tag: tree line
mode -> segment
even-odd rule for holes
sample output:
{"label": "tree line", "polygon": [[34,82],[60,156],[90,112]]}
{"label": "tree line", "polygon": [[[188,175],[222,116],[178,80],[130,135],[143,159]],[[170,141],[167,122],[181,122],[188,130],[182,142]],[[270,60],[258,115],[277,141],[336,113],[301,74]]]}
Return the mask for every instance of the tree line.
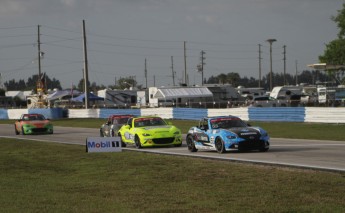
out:
{"label": "tree line", "polygon": [[[247,76],[242,77],[237,73],[231,72],[229,73],[222,73],[218,75],[209,77],[208,79],[204,79],[204,84],[230,84],[235,87],[239,86],[248,87],[259,87],[259,80],[252,77],[248,78]],[[286,82],[290,85],[294,85],[302,83],[311,85],[315,85],[319,82],[326,82],[331,80],[330,76],[328,76],[326,72],[304,70],[303,72],[296,76],[289,74],[285,75]],[[116,89],[127,89],[130,87],[135,87],[140,89],[144,89],[142,85],[138,85],[134,77],[125,77],[117,80],[116,85],[108,85],[107,87],[103,85],[98,85],[94,82],[88,84],[90,91],[96,92],[99,90],[107,88]],[[34,75],[26,80],[21,79],[17,81],[13,79],[4,83],[7,91],[18,91],[36,90],[36,86],[38,79],[38,75]],[[59,80],[54,78],[50,79],[48,75],[45,75],[45,81],[44,79],[45,88],[50,90],[57,89],[61,90],[62,88]],[[274,86],[280,86],[284,85],[284,74],[280,73],[273,73],[272,77]],[[269,73],[263,77],[260,84],[262,88],[267,89],[269,88]],[[73,89],[76,89],[80,91],[84,91],[84,81],[82,78],[77,85],[73,85]],[[64,89],[70,89],[69,87]]]}
{"label": "tree line", "polygon": [[[239,86],[243,86],[248,88],[253,87],[261,87],[268,90],[270,86],[269,78],[270,79],[269,73],[262,77],[260,84],[259,85],[259,80],[252,77],[249,78],[245,76],[246,77],[241,78],[239,74],[231,72],[227,74],[220,74],[216,76],[212,76],[207,80],[204,81],[204,83],[209,84],[230,84],[235,87]],[[313,85],[324,82],[331,81],[331,79],[327,73],[315,70],[311,71],[305,70],[297,76],[296,75],[286,74],[285,77],[287,85],[294,85],[303,83],[304,84]],[[273,86],[284,86],[284,73],[272,73]]]}

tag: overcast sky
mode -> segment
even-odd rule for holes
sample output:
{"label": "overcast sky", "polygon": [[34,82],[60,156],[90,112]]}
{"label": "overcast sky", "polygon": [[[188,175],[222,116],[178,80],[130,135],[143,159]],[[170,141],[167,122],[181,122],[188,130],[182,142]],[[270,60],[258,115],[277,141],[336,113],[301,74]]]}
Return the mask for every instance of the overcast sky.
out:
{"label": "overcast sky", "polygon": [[89,80],[100,85],[113,85],[116,79],[122,77],[135,76],[138,83],[145,86],[146,82],[144,77],[145,57],[147,60],[148,86],[167,86],[173,84],[171,55],[173,58],[173,66],[176,73],[175,83],[183,81],[184,71],[184,41],[186,42],[187,70],[190,84],[201,84],[201,74],[196,71],[200,60],[200,51],[205,51],[204,77],[216,76],[222,73],[236,72],[243,76],[259,78],[259,45],[261,43],[262,75],[269,73],[269,45],[266,40],[272,38],[277,40],[273,45],[273,73],[283,73],[283,46],[286,45],[286,72],[294,75],[296,71],[296,60],[298,72],[308,69],[307,64],[317,63],[319,55],[323,54],[326,44],[337,37],[338,30],[336,24],[330,19],[342,9],[343,0],[141,0],[0,0],[0,72],[2,76],[2,83],[13,79],[17,81],[38,74],[37,55],[37,26],[40,25],[41,50],[45,55],[41,61],[42,69],[49,77],[58,79],[64,88],[69,88],[72,84],[76,85],[83,76],[83,56],[82,23],[85,19],[86,26],[89,69]]}

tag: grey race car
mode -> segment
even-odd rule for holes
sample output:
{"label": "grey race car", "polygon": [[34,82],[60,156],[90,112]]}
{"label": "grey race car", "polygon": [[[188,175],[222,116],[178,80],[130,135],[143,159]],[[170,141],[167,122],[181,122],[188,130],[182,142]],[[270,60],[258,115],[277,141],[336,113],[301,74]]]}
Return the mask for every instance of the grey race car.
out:
{"label": "grey race car", "polygon": [[114,137],[118,135],[118,131],[122,126],[122,125],[126,124],[129,118],[134,117],[131,115],[113,115],[109,116],[106,123],[102,124],[102,125],[100,129],[100,137]]}

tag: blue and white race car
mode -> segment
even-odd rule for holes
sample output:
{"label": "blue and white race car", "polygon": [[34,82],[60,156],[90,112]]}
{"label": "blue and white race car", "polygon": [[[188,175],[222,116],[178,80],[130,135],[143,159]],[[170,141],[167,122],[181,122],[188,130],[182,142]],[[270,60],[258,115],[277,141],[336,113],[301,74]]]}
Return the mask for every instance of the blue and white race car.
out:
{"label": "blue and white race car", "polygon": [[268,151],[270,144],[269,140],[270,140],[268,133],[263,129],[259,127],[253,127],[249,125],[243,121],[238,117],[234,116],[218,116],[216,117],[206,117],[200,120],[199,125],[194,127],[190,128],[187,134],[186,139],[188,150],[191,152],[195,152],[199,149],[208,150],[215,150],[219,153],[223,153],[235,149],[241,151],[254,150],[258,150],[263,152]]}

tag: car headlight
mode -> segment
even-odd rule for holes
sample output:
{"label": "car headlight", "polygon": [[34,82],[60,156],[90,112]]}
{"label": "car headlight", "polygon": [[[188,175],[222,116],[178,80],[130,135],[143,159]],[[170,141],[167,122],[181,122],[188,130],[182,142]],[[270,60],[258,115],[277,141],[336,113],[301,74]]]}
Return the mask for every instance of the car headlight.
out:
{"label": "car headlight", "polygon": [[143,136],[152,136],[148,133],[142,133]]}
{"label": "car headlight", "polygon": [[234,135],[228,135],[227,138],[230,139],[235,139],[237,137]]}
{"label": "car headlight", "polygon": [[262,138],[263,137],[267,137],[268,136],[267,131],[266,133],[265,131],[261,133]]}
{"label": "car headlight", "polygon": [[181,132],[177,131],[173,133],[176,135],[181,134],[179,133]]}

